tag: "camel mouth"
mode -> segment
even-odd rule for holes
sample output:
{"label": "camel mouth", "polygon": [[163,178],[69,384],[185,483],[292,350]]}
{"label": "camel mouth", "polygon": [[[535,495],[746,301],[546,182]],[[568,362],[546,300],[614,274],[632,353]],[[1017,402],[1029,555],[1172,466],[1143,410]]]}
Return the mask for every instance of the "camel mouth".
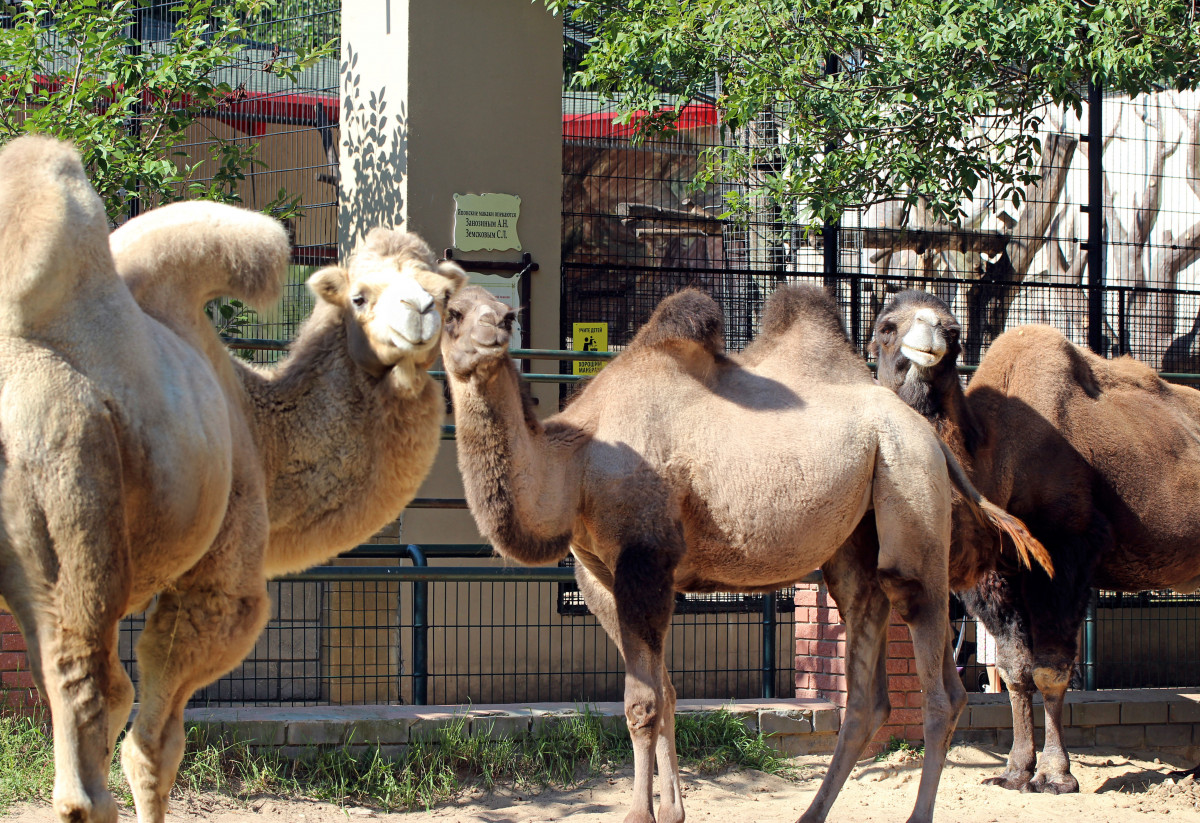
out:
{"label": "camel mouth", "polygon": [[900,347],[901,352],[909,361],[918,366],[924,368],[928,368],[936,364],[941,359],[943,352],[938,352],[916,349],[903,343]]}

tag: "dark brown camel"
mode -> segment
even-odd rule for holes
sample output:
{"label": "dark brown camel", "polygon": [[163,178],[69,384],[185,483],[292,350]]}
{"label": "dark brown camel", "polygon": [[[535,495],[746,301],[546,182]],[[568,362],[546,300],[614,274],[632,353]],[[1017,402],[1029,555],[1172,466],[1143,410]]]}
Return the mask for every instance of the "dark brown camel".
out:
{"label": "dark brown camel", "polygon": [[852,349],[833,303],[820,289],[782,288],[767,303],[763,334],[736,359],[724,355],[721,309],[706,295],[691,289],[665,299],[628,349],[587,384],[565,410],[542,423],[531,414],[508,350],[514,311],[481,288],[469,287],[451,301],[442,349],[458,427],[458,452],[468,503],[482,531],[501,554],[524,563],[552,563],[573,552],[581,591],[626,661],[625,712],[635,752],[634,801],[626,823],[654,822],[652,779],[656,760],[661,777],[658,823],[681,823],[684,817],[674,743],[674,692],[662,658],[676,591],[770,591],[820,567],[848,625],[846,667],[849,696],[845,720],[829,770],[803,821],[822,822],[861,750],[889,715],[886,666],[887,619],[893,605],[910,626],[924,698],[926,756],[912,823],[929,822],[947,745],[965,698],[948,645],[948,556],[954,488],[971,500],[979,517],[1017,536],[1022,551],[1043,552],[1018,522],[980,498],[929,427],[893,394],[875,385],[865,365]]}
{"label": "dark brown camel", "polygon": [[[1192,591],[1200,585],[1200,513],[1195,492],[1200,485],[1200,391],[1165,383],[1147,366],[1126,356],[1108,361],[1069,342],[1061,333],[1047,326],[1025,326],[1004,333],[993,344],[964,393],[956,371],[961,326],[940,299],[921,291],[902,291],[878,315],[872,347],[879,361],[879,380],[930,420],[987,497],[1024,520],[1051,553],[1056,576],[1003,564],[962,595],[967,608],[997,639],[999,670],[1010,691],[1015,736],[1005,772],[986,781],[1014,789],[1052,793],[1078,792],[1062,737],[1062,708],[1077,652],[1077,640],[1091,586],[1127,591],[1163,588]],[[1000,538],[955,507],[954,552],[983,553]],[[1040,760],[1036,759],[1032,698],[1036,688],[1045,701],[1045,742]]]}

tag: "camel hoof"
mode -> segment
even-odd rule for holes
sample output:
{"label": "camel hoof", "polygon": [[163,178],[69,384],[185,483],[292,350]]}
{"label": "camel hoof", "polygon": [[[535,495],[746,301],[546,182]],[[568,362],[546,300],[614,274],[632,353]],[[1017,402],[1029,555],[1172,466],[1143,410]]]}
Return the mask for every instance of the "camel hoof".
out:
{"label": "camel hoof", "polygon": [[656,815],[657,823],[684,823],[685,817],[685,813],[682,806],[667,805],[663,804],[658,809]]}
{"label": "camel hoof", "polygon": [[83,799],[72,800],[62,799],[56,800],[53,804],[54,811],[60,823],[116,823],[118,816],[118,810],[110,795],[99,799],[95,802]]}
{"label": "camel hoof", "polygon": [[1038,774],[1021,789],[1023,793],[1041,793],[1055,795],[1074,793],[1079,793],[1079,784],[1072,774],[1068,773],[1054,776]]}
{"label": "camel hoof", "polygon": [[624,823],[655,823],[654,817],[650,812],[636,811],[630,811],[624,819]]}
{"label": "camel hoof", "polygon": [[994,777],[987,778],[982,781],[983,785],[990,785],[999,786],[1006,789],[1020,791],[1030,782],[1031,776],[1027,773],[1006,772]]}

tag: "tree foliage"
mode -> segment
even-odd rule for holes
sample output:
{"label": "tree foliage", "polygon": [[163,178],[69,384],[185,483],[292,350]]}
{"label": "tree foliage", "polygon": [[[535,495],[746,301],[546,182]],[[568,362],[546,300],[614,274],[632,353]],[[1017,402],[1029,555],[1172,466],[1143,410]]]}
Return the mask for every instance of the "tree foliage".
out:
{"label": "tree foliage", "polygon": [[[670,128],[680,107],[690,101],[710,99],[718,104],[724,124],[740,138],[709,154],[705,177],[751,181],[751,187],[730,195],[734,212],[766,197],[792,218],[834,219],[846,208],[898,198],[914,205],[921,198],[936,217],[961,218],[964,201],[982,195],[1019,202],[1024,188],[1036,180],[1041,144],[1038,133],[1049,105],[1081,108],[1089,79],[1099,80],[1105,89],[1134,94],[1161,87],[1191,88],[1200,83],[1200,27],[1193,0],[902,0],[545,0],[548,6],[597,31],[576,81],[612,96],[625,119],[638,119],[644,132]],[[772,130],[754,128],[769,115]]]}
{"label": "tree foliage", "polygon": [[[152,41],[138,37],[138,16],[147,4],[126,0],[23,0],[0,4],[0,144],[24,133],[42,133],[73,141],[80,150],[86,168],[114,223],[127,213],[132,198],[147,206],[188,197],[237,202],[237,186],[255,161],[255,145],[211,137],[204,145],[180,150],[188,128],[229,104],[235,89],[215,79],[217,70],[232,65],[248,40],[248,25],[280,4],[271,0],[180,0],[170,6],[171,37]],[[330,49],[326,47],[291,52],[274,61],[270,71],[290,77]],[[200,178],[205,160],[215,160],[215,173],[207,179]],[[281,192],[281,203],[297,204]]]}

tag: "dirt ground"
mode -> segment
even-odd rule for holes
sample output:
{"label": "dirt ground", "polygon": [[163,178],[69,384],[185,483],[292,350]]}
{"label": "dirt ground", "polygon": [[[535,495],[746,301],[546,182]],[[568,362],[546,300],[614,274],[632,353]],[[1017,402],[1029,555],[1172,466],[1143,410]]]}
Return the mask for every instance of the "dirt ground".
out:
{"label": "dirt ground", "polygon": [[[1081,784],[1081,794],[1058,797],[1016,793],[980,784],[981,779],[1000,770],[1006,753],[983,748],[955,746],[942,778],[935,818],[940,823],[1004,823],[1008,821],[1065,820],[1080,823],[1141,823],[1164,819],[1200,823],[1200,788],[1194,780],[1178,783],[1165,777],[1170,770],[1195,765],[1165,754],[1092,750],[1073,756],[1073,772]],[[257,797],[244,802],[215,794],[173,799],[168,823],[330,823],[363,820],[402,823],[538,823],[569,818],[580,823],[615,823],[623,818],[631,788],[631,771],[625,770],[608,777],[597,778],[569,791],[471,793],[458,801],[425,811],[387,814],[364,808],[346,807],[289,798]],[[714,776],[684,773],[686,816],[694,823],[730,823],[734,822],[793,823],[812,798],[829,758],[807,757],[793,761],[802,767],[794,781],[743,770]],[[877,823],[906,820],[915,799],[920,763],[897,753],[884,762],[864,761],[857,766],[829,816],[831,823]],[[4,819],[22,823],[46,823],[52,819],[47,804],[15,806]],[[132,810],[125,810],[120,820],[134,821]]]}

